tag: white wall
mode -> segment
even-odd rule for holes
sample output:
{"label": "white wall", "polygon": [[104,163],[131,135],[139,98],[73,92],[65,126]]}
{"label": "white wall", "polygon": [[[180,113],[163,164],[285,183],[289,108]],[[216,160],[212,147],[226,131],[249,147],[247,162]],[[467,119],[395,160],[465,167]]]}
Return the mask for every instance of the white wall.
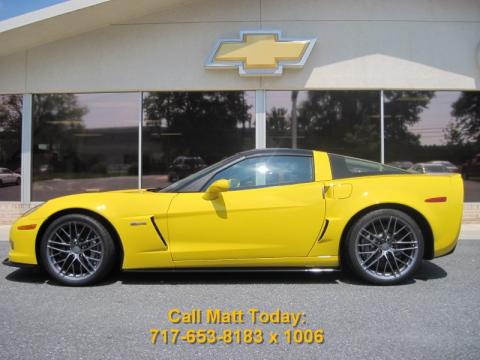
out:
{"label": "white wall", "polygon": [[[478,48],[480,40],[480,0],[308,0],[302,1],[280,0],[253,0],[233,1],[205,0],[187,2],[182,6],[47,44],[16,54],[0,58],[0,93],[75,92],[154,90],[255,89],[320,89],[324,88],[355,89],[402,88],[480,90],[480,70]],[[205,70],[203,66],[212,47],[219,37],[236,37],[241,29],[254,29],[270,28],[283,30],[284,35],[294,37],[315,36],[318,40],[304,69],[298,70],[287,69],[285,75],[279,78],[240,78],[235,70]]]}

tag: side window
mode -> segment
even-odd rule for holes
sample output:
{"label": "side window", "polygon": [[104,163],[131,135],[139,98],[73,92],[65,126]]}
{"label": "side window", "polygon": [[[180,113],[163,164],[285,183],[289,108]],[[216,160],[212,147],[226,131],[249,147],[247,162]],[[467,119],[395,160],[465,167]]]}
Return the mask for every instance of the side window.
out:
{"label": "side window", "polygon": [[231,190],[240,189],[281,185],[309,182],[313,181],[313,172],[312,157],[308,156],[289,156],[275,155],[273,156],[262,156],[245,159],[218,173],[208,182],[205,188],[218,179],[225,179],[230,180]]}
{"label": "side window", "polygon": [[366,160],[337,155],[333,154],[329,154],[332,173],[334,179],[364,176],[395,174],[403,174],[407,172],[397,168]]}

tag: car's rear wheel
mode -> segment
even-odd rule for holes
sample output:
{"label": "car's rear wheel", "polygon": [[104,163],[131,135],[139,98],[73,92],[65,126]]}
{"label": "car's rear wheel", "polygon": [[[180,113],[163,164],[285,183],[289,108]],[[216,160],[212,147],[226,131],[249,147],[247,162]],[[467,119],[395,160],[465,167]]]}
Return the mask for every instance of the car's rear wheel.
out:
{"label": "car's rear wheel", "polygon": [[375,284],[387,285],[400,283],[412,277],[422,262],[424,249],[424,241],[421,229],[412,217],[401,211],[393,209],[380,209],[371,212],[360,218],[350,229],[347,235],[344,254],[347,265],[360,278]]}
{"label": "car's rear wheel", "polygon": [[47,228],[41,240],[40,249],[40,255],[42,264],[50,276],[60,283],[73,286],[91,285],[99,281],[109,274],[114,264],[115,248],[113,240],[110,234],[103,224],[91,217],[80,214],[70,214],[61,217],[52,222]]}

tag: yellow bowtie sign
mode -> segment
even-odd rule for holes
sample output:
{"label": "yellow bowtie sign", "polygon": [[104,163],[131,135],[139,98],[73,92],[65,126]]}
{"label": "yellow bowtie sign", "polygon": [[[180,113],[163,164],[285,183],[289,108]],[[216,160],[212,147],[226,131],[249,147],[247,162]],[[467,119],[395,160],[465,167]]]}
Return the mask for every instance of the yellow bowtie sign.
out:
{"label": "yellow bowtie sign", "polygon": [[284,67],[292,67],[301,68],[305,63],[315,43],[316,39],[290,39],[282,38],[280,31],[275,30],[271,31],[263,30],[257,31],[241,31],[239,39],[222,39],[218,41],[209,58],[206,65],[207,68],[238,68],[240,75],[249,76],[282,75]]}

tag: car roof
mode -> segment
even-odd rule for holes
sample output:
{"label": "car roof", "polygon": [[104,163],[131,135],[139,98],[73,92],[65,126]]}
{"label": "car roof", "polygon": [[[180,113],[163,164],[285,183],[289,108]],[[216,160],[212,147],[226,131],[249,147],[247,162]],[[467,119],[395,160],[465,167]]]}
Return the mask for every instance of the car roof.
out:
{"label": "car roof", "polygon": [[281,148],[266,148],[264,149],[254,149],[241,152],[238,155],[249,157],[249,156],[264,155],[281,155],[312,156],[313,152],[312,150],[301,149]]}
{"label": "car roof", "polygon": [[436,163],[419,163],[414,165],[418,165],[421,166],[438,167],[445,167],[444,165]]}

